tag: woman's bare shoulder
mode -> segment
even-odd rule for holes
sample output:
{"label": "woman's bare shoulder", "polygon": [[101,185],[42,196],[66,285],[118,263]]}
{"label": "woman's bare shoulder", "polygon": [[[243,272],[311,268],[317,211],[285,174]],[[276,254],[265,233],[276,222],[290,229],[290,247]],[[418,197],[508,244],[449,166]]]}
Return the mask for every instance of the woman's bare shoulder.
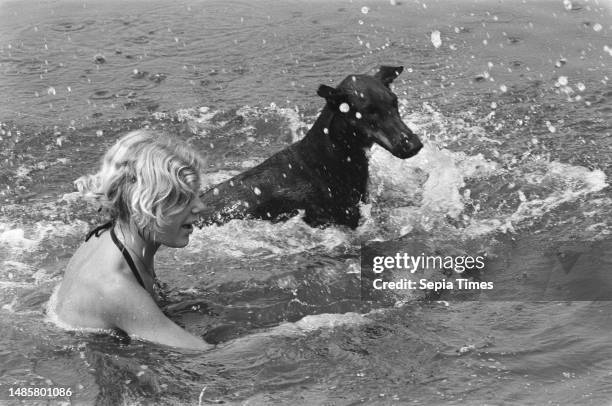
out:
{"label": "woman's bare shoulder", "polygon": [[118,296],[133,288],[134,283],[126,275],[121,255],[106,233],[83,243],[77,250],[67,266],[64,277],[57,293],[56,310],[58,317],[67,323],[79,327],[88,327],[113,328],[106,316],[109,308],[113,308]]}

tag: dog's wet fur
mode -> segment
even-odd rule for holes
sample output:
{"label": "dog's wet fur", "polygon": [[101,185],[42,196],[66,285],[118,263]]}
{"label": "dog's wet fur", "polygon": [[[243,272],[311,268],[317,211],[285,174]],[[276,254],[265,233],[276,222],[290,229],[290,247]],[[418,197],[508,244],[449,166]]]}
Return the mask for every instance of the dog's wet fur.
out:
{"label": "dog's wet fur", "polygon": [[326,99],[326,104],[315,123],[304,138],[272,156],[260,164],[232,178],[213,187],[200,196],[207,208],[202,212],[200,224],[222,224],[232,219],[249,217],[277,221],[286,219],[304,210],[304,219],[310,226],[320,226],[334,223],[356,228],[360,219],[359,203],[365,202],[368,177],[368,158],[366,154],[373,143],[377,143],[397,157],[404,159],[414,156],[422,147],[420,140],[403,122],[398,111],[398,98],[388,87],[402,71],[403,67],[382,66],[375,75],[350,75],[335,88],[325,85],[320,85],[317,94]]}

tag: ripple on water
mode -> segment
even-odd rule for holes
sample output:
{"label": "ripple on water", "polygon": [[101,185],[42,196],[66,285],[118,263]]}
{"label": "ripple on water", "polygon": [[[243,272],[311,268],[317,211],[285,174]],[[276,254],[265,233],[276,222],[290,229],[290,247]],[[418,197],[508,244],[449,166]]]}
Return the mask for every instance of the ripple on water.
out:
{"label": "ripple on water", "polygon": [[150,38],[148,36],[144,35],[134,37],[126,38],[125,41],[130,43],[135,44],[141,45],[146,44],[150,42]]}
{"label": "ripple on water", "polygon": [[62,66],[49,61],[35,58],[26,59],[24,60],[13,58],[3,61],[6,65],[6,68],[3,73],[8,76],[37,75],[47,74],[58,70]]}
{"label": "ripple on water", "polygon": [[92,97],[91,95],[91,99],[96,100],[104,100],[111,99],[115,97],[115,94],[110,91],[106,89],[100,89],[94,91]]}
{"label": "ripple on water", "polygon": [[65,21],[63,22],[56,23],[50,26],[53,31],[60,32],[71,32],[80,31],[84,29],[88,25],[93,24],[93,21],[89,21],[84,23],[73,22],[69,21]]}

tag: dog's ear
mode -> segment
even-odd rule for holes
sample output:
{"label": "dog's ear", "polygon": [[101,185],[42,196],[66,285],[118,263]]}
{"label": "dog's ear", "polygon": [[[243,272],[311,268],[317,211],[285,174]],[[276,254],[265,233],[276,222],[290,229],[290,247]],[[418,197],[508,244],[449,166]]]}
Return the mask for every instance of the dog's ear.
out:
{"label": "dog's ear", "polygon": [[346,98],[343,92],[339,90],[323,84],[318,87],[317,94],[333,104],[339,104],[345,101]]}
{"label": "dog's ear", "polygon": [[403,70],[402,66],[397,67],[387,66],[381,66],[378,72],[373,76],[382,81],[385,86],[389,86],[393,81],[397,77],[401,74]]}

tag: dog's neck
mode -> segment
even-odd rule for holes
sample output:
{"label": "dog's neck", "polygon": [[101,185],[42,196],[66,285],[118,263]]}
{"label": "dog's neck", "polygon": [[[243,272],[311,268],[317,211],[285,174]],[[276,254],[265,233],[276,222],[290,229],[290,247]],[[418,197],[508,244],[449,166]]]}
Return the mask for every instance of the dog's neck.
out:
{"label": "dog's neck", "polygon": [[321,112],[314,125],[296,147],[296,151],[306,166],[322,178],[328,178],[331,184],[341,184],[345,190],[349,190],[359,196],[363,196],[366,192],[368,177],[368,151],[372,144],[345,118],[339,113],[326,106]]}
{"label": "dog's neck", "polygon": [[365,165],[367,168],[367,151],[372,147],[372,141],[367,139],[365,135],[361,134],[358,129],[351,125],[348,120],[339,113],[326,105],[319,115],[315,123],[309,131],[305,138],[312,150],[316,150],[319,159],[326,157],[337,162],[342,162],[353,163],[349,166],[360,165]]}

